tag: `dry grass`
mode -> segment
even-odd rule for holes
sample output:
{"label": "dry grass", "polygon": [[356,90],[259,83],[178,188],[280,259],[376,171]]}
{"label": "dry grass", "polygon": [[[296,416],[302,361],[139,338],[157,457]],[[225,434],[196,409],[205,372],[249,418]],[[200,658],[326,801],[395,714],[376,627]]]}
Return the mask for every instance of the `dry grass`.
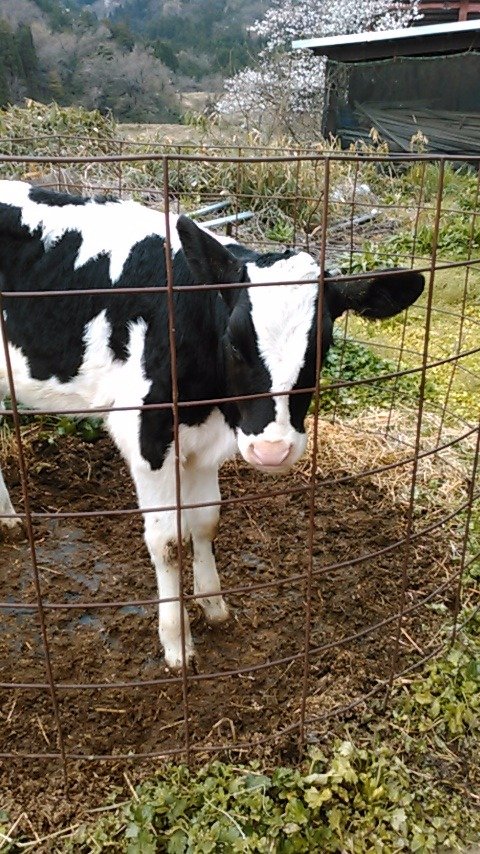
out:
{"label": "dry grass", "polygon": [[[345,420],[319,420],[317,458],[317,471],[321,478],[367,477],[384,495],[386,503],[408,506],[411,496],[414,465],[417,415],[410,409],[369,409],[356,416]],[[475,436],[463,437],[468,430],[456,430],[443,426],[439,443],[437,439],[441,424],[438,416],[428,412],[423,415],[419,452],[429,454],[419,457],[415,474],[414,497],[414,512],[437,514],[454,508],[466,500],[475,444]],[[313,416],[310,416],[308,428],[309,436],[306,456],[299,467],[304,479],[310,479],[313,456]],[[451,442],[455,444],[431,454],[439,446]]]}

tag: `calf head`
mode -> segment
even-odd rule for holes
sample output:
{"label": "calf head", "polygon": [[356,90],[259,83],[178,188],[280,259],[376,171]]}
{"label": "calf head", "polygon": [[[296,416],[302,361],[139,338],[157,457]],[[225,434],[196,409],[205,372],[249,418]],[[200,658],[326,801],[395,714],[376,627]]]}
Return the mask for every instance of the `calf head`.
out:
{"label": "calf head", "polygon": [[[298,461],[306,448],[305,420],[315,383],[317,332],[319,266],[307,252],[287,250],[283,253],[260,254],[235,243],[224,244],[183,215],[178,221],[177,227],[184,252],[195,283],[217,284],[225,306],[225,329],[222,342],[228,396],[269,395],[255,399],[238,401],[237,443],[242,456],[257,469],[274,474],[285,472]],[[336,283],[325,279],[321,335],[321,362],[331,346],[334,320],[348,309],[371,319],[391,317],[411,305],[424,290],[424,277],[413,271],[379,271],[367,279],[352,283]]]}

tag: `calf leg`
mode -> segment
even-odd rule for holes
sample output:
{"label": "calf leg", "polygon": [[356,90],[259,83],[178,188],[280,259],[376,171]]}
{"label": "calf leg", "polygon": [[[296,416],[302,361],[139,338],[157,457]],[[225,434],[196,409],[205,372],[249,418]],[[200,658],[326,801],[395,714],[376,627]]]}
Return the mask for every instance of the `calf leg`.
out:
{"label": "calf leg", "polygon": [[[181,624],[180,588],[177,519],[176,511],[166,510],[155,510],[144,514],[145,532],[145,539],[156,573],[159,597],[159,634],[168,667],[174,670],[182,669],[183,651]],[[154,507],[175,505],[175,475],[173,461],[173,454],[169,452],[161,469],[153,472],[147,463],[139,463],[132,471],[140,506],[146,510]],[[194,651],[187,612],[184,608],[185,656],[187,666],[194,656]],[[182,514],[182,538],[188,537],[189,533],[186,523],[185,514]]]}
{"label": "calf leg", "polygon": [[0,539],[11,540],[23,539],[25,535],[24,528],[22,521],[15,513],[1,470],[0,471]]}
{"label": "calf leg", "polygon": [[[9,495],[1,470],[0,471],[0,539],[4,539],[8,541],[22,539],[25,537],[25,530],[22,520],[16,514]],[[0,423],[3,419],[2,411],[4,410],[4,397],[7,393],[8,387],[2,380],[0,395]]]}
{"label": "calf leg", "polygon": [[[213,547],[213,542],[217,529],[220,511],[219,504],[212,506],[188,509],[188,523],[191,534],[193,551],[194,593],[208,623],[213,625],[225,622],[229,615],[228,608],[221,594],[220,580],[217,572]],[[218,482],[218,468],[188,470],[185,482],[185,492],[188,496],[187,503],[220,502],[220,493]]]}

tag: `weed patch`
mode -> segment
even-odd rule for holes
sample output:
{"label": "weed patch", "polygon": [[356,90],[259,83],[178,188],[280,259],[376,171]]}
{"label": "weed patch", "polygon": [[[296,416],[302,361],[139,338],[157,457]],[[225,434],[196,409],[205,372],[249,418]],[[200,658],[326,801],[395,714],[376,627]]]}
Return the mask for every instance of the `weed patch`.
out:
{"label": "weed patch", "polygon": [[[308,764],[299,769],[281,767],[268,771],[256,764],[240,767],[214,761],[194,775],[183,767],[168,768],[155,778],[137,787],[134,799],[93,826],[80,828],[58,850],[82,852],[107,849],[114,843],[119,850],[137,854],[164,850],[170,854],[192,854],[196,852],[309,852],[419,851],[458,850],[460,840],[476,832],[460,795],[445,792],[440,785],[419,783],[403,758],[387,746],[358,747],[351,739],[335,742],[329,756],[317,748],[310,748]],[[417,692],[416,705],[424,708]]]}
{"label": "weed patch", "polygon": [[[321,395],[320,408],[323,413],[328,413],[334,409],[341,414],[351,414],[369,407],[387,407],[393,404],[417,406],[419,397],[419,374],[384,379],[383,377],[398,371],[398,364],[379,356],[371,349],[348,339],[342,339],[338,336],[337,340],[329,351],[322,370]],[[437,398],[438,392],[434,383],[430,381],[426,385],[425,392],[426,398],[432,401]],[[336,387],[339,382],[351,383],[351,385]],[[363,380],[376,380],[362,385]]]}

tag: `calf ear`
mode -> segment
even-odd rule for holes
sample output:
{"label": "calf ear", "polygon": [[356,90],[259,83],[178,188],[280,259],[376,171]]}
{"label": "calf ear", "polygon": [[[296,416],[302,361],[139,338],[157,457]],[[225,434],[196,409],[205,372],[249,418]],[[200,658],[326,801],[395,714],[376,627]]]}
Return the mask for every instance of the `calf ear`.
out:
{"label": "calf ear", "polygon": [[[177,220],[177,229],[186,259],[194,280],[198,284],[220,284],[241,283],[244,276],[244,265],[223,245],[207,232],[186,216],[182,215]],[[232,308],[238,296],[238,288],[220,290],[221,294],[228,306]]]}
{"label": "calf ear", "polygon": [[424,290],[425,282],[424,276],[417,272],[409,270],[392,270],[388,271],[380,271],[369,279],[348,283],[326,281],[326,294],[331,316],[335,319],[349,309],[360,315],[370,319],[378,319],[387,318],[397,314],[415,302]]}

